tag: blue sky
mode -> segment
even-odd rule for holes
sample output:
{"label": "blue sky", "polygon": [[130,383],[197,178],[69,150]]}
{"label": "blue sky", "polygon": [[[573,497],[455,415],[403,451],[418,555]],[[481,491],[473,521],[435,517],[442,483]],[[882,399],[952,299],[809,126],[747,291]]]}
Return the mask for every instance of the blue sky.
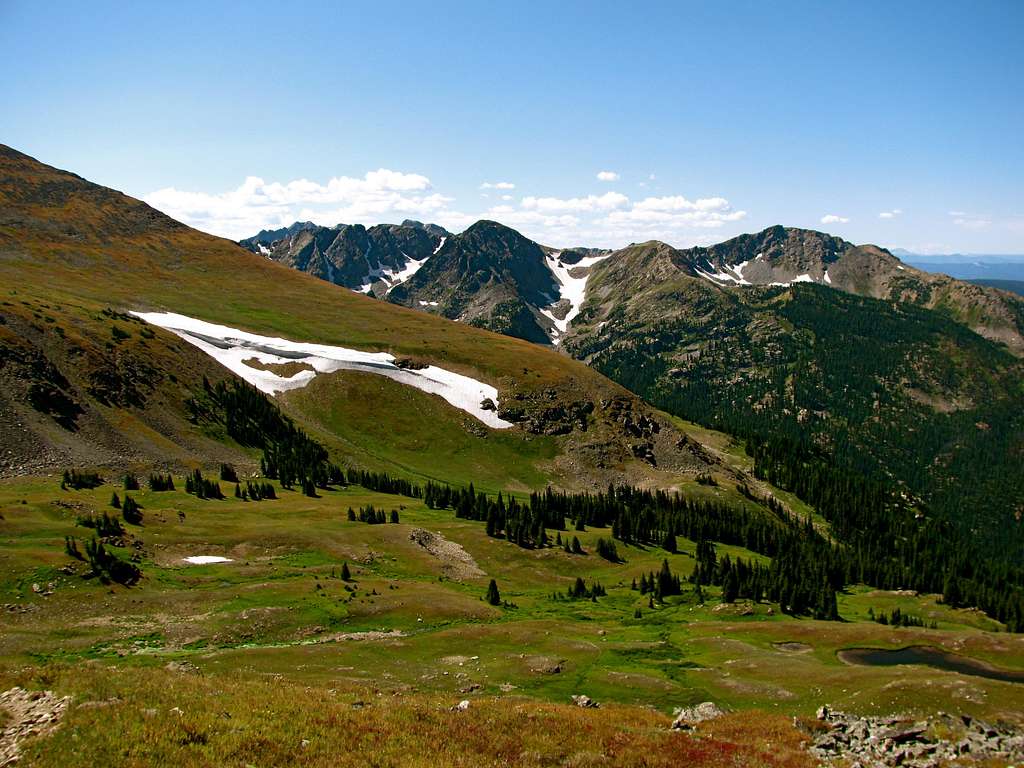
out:
{"label": "blue sky", "polygon": [[49,163],[144,199],[198,227],[236,238],[301,217],[329,224],[429,219],[458,230],[479,217],[499,219],[551,245],[617,245],[656,237],[680,245],[712,242],[777,223],[823,229],[853,240],[926,252],[1024,253],[1024,49],[1019,39],[1024,22],[1024,2],[536,3],[43,3],[0,0],[0,140]]}

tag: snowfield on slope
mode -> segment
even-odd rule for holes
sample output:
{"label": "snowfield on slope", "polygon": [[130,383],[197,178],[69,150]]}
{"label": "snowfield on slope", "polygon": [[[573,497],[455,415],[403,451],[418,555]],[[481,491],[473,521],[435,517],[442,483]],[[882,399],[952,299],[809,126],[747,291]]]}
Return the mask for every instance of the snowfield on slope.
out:
{"label": "snowfield on slope", "polygon": [[[172,332],[217,360],[222,365],[263,392],[273,394],[306,386],[319,373],[350,370],[376,374],[441,397],[453,406],[473,416],[488,426],[497,429],[510,428],[513,424],[498,417],[496,411],[483,408],[481,404],[488,399],[498,406],[498,394],[496,388],[471,378],[434,366],[418,369],[401,368],[396,365],[394,356],[385,352],[373,353],[326,345],[299,342],[259,335],[169,312],[131,312],[139,319]],[[281,376],[271,370],[260,370],[244,363],[252,358],[266,365],[305,363],[314,370],[302,370],[289,377]]]}

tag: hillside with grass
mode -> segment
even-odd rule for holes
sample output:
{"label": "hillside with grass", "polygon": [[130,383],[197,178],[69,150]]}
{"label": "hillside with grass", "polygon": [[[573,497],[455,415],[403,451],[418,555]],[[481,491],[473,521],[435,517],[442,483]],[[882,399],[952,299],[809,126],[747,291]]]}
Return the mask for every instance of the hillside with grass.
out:
{"label": "hillside with grass", "polygon": [[431,364],[495,387],[498,408],[515,427],[499,434],[427,394],[342,370],[317,379],[310,390],[292,391],[281,400],[347,464],[427,478],[441,478],[446,458],[417,448],[440,438],[458,461],[494,488],[532,488],[546,481],[573,487],[603,487],[610,480],[671,484],[680,471],[691,476],[709,469],[700,451],[663,416],[585,365],[535,345],[362,296],[251,253],[234,243],[195,231],[122,194],[45,165],[10,148],[0,149],[0,276],[4,286],[2,331],[4,420],[19,438],[4,446],[7,471],[25,471],[71,463],[125,465],[138,461],[183,466],[190,455],[201,461],[244,460],[245,449],[198,429],[184,418],[186,402],[198,389],[203,377],[220,378],[206,355],[161,328],[146,328],[130,311],[172,312],[235,329],[298,342],[336,345],[359,352],[387,353],[411,369]]}
{"label": "hillside with grass", "polygon": [[[1020,359],[939,313],[812,286],[762,287],[737,295],[698,275],[682,275],[668,245],[638,246],[620,261],[603,252],[534,253],[577,291],[548,319],[573,355],[372,298],[263,256],[259,249],[293,236],[343,264],[344,242],[369,230],[265,232],[248,249],[191,229],[130,198],[5,148],[0,151],[0,715],[0,762],[16,756],[26,765],[597,765],[809,766],[871,752],[888,765],[934,765],[939,754],[978,765],[1024,756],[1020,689],[1024,682],[1024,580],[1003,506],[955,518],[952,505],[1012,494]],[[532,245],[513,238],[480,278],[531,281],[503,259]],[[914,463],[915,451],[942,444],[942,469]],[[867,338],[887,343],[868,365],[856,354]],[[971,419],[985,420],[972,441],[958,438]]]}
{"label": "hillside with grass", "polygon": [[[948,606],[936,595],[853,587],[838,594],[839,622],[794,617],[772,603],[728,596],[728,584],[700,583],[701,542],[679,535],[670,547],[615,539],[622,531],[566,521],[563,530],[549,529],[550,546],[523,546],[433,500],[339,485],[308,496],[272,480],[273,496],[238,498],[215,473],[226,499],[199,498],[182,475],[170,477],[174,491],[106,475],[96,488],[62,488],[58,477],[0,481],[0,533],[8,543],[0,560],[5,629],[0,639],[0,686],[44,687],[74,697],[65,721],[51,736],[21,745],[29,765],[94,761],[242,765],[259,757],[261,764],[358,764],[372,753],[384,764],[409,764],[400,749],[424,749],[436,733],[449,732],[434,764],[580,764],[663,765],[814,765],[804,746],[820,705],[865,716],[899,712],[911,720],[947,710],[990,721],[1018,719],[1024,642],[977,612]],[[926,646],[978,665],[971,675],[930,667],[858,667],[839,658],[846,648]],[[90,557],[69,555],[69,540],[81,544],[100,534],[110,554],[137,567],[140,576],[128,587],[93,573]],[[686,733],[668,729],[676,710],[712,700],[727,714]],[[717,543],[718,562],[768,563],[767,558],[743,546]],[[711,503],[731,498],[716,486],[695,486],[691,493]],[[114,494],[140,511],[130,524],[111,503]],[[911,616],[921,627],[881,624],[879,617]],[[665,570],[683,583],[679,595],[663,588]],[[616,541],[614,559],[602,556],[602,541]],[[572,699],[581,695],[601,706],[580,708]]]}

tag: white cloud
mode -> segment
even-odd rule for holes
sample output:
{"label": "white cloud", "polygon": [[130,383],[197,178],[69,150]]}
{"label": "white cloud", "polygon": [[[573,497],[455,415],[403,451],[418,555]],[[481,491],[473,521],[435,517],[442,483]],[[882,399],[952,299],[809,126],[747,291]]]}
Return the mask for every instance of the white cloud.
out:
{"label": "white cloud", "polygon": [[510,190],[515,189],[516,184],[509,182],[502,181],[500,182],[485,182],[480,185],[480,189],[484,190],[488,189],[503,190]]}
{"label": "white cloud", "polygon": [[596,174],[596,178],[601,181],[606,182],[613,182],[619,180],[620,176],[618,173],[612,171],[602,170]]}
{"label": "white cloud", "polygon": [[979,230],[988,228],[992,223],[991,217],[987,214],[983,214],[971,213],[963,211],[949,211],[948,215],[952,218],[955,225],[970,230]]}
{"label": "white cloud", "polygon": [[904,212],[899,208],[881,212],[878,214],[878,218],[890,220],[895,218]]}
{"label": "white cloud", "polygon": [[299,219],[309,219],[321,224],[352,223],[379,223],[395,216],[427,217],[444,210],[453,199],[432,191],[430,180],[426,176],[383,169],[367,172],[363,178],[335,177],[322,184],[305,179],[269,183],[258,177],[249,177],[236,189],[216,194],[182,191],[170,186],[143,197],[147,203],[179,220],[208,232],[233,238],[248,237],[261,229],[287,225]]}
{"label": "white cloud", "polygon": [[826,214],[820,218],[820,223],[825,224],[844,224],[850,222],[850,218],[834,214]]}
{"label": "white cloud", "polygon": [[634,204],[630,210],[610,212],[608,222],[616,226],[631,225],[643,232],[656,231],[672,232],[680,229],[697,228],[719,228],[727,223],[740,221],[746,217],[746,211],[734,211],[728,200],[720,197],[702,198],[692,201],[682,196],[667,196],[663,197],[649,197]]}
{"label": "white cloud", "polygon": [[238,187],[221,193],[191,192],[169,187],[144,196],[146,202],[193,227],[235,239],[252,236],[262,229],[283,227],[299,220],[309,220],[321,225],[394,223],[406,218],[435,222],[457,233],[481,218],[491,218],[521,230],[525,235],[552,246],[589,245],[611,248],[642,240],[659,239],[680,246],[705,244],[738,232],[738,225],[747,215],[746,211],[734,209],[725,197],[650,196],[636,200],[616,191],[572,197],[526,196],[515,199],[508,192],[512,182],[486,182],[482,187],[493,192],[474,192],[471,196],[491,197],[468,210],[456,209],[454,197],[434,188],[429,177],[380,168],[361,177],[335,177],[323,183],[302,179],[285,182],[268,182],[255,176],[246,178]]}
{"label": "white cloud", "polygon": [[523,209],[551,212],[563,211],[570,212],[583,212],[599,210],[610,210],[622,207],[629,203],[629,198],[617,192],[609,192],[599,196],[591,195],[585,197],[565,199],[552,197],[538,197],[530,196],[522,198],[521,205]]}

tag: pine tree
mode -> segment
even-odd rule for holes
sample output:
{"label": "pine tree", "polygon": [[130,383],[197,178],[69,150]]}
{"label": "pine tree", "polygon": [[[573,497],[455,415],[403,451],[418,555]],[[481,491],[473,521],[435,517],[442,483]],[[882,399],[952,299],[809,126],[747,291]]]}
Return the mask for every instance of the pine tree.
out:
{"label": "pine tree", "polygon": [[121,501],[117,493],[115,492],[111,496],[110,506],[116,509],[121,509]]}
{"label": "pine tree", "polygon": [[349,567],[346,561],[342,566],[341,573],[341,579],[347,582],[351,580],[351,575]]}
{"label": "pine tree", "polygon": [[500,606],[502,602],[498,587],[495,580],[491,579],[489,583],[486,595],[486,601],[493,606]]}
{"label": "pine tree", "polygon": [[671,530],[667,530],[662,542],[662,547],[665,551],[673,554],[677,553],[677,542],[674,534]]}
{"label": "pine tree", "polygon": [[138,504],[132,497],[126,495],[122,505],[122,514],[125,521],[131,524],[137,525],[141,524],[143,517]]}

